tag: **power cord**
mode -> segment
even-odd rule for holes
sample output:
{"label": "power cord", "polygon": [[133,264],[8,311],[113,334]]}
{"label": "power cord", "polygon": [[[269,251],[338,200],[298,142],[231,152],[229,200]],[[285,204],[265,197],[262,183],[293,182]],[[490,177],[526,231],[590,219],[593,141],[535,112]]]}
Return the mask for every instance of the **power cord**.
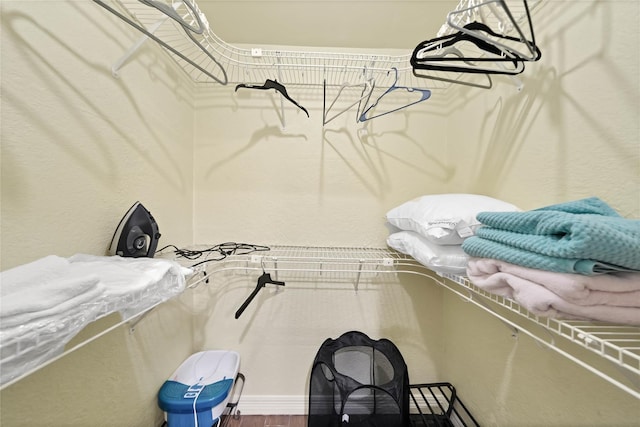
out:
{"label": "power cord", "polygon": [[[157,253],[169,248],[173,248],[175,254],[179,257],[185,258],[189,260],[196,260],[204,256],[208,258],[194,263],[192,267],[209,262],[220,261],[232,255],[242,255],[260,251],[269,251],[270,247],[261,245],[231,242],[226,242],[204,249],[189,249],[179,248],[174,245],[167,245],[157,251]],[[210,256],[215,256],[215,258],[208,257]]]}

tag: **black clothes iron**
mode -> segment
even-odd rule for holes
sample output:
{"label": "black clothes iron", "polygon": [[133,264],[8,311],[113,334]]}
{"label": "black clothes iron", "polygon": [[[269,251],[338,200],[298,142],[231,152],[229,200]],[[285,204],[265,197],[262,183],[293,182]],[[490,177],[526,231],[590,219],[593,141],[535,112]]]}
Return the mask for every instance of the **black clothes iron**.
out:
{"label": "black clothes iron", "polygon": [[127,211],[127,212],[120,222],[112,238],[109,250],[109,255],[118,255],[124,257],[147,257],[152,258],[155,253],[160,236],[158,225],[149,211],[138,201]]}

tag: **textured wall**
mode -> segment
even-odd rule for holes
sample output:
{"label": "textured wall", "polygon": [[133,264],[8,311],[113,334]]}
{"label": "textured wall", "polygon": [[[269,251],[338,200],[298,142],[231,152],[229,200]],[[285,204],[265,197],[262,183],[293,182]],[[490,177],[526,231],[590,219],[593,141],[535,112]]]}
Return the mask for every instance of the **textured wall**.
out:
{"label": "textured wall", "polygon": [[103,254],[119,221],[135,200],[139,200],[155,215],[165,242],[191,242],[192,175],[191,170],[193,133],[191,95],[178,79],[175,69],[160,62],[161,51],[148,44],[134,56],[135,61],[121,70],[122,79],[115,79],[111,73],[111,65],[124,54],[139,37],[137,33],[92,2],[22,2],[2,1],[2,8],[2,270],[53,253],[64,256],[79,252]]}
{"label": "textured wall", "polygon": [[[138,36],[90,2],[2,2],[2,270],[48,254],[103,253],[119,218],[134,200],[141,199],[158,220],[163,236],[161,244],[214,243],[237,240],[250,243],[381,247],[385,241],[384,212],[408,198],[435,192],[481,192],[529,208],[596,194],[629,217],[640,217],[640,198],[638,3],[633,1],[548,2],[534,18],[543,60],[526,68],[522,93],[507,78],[496,78],[494,90],[436,91],[428,103],[358,126],[351,113],[321,128],[322,88],[291,92],[311,112],[311,119],[285,103],[286,127],[282,129],[278,98],[269,92],[234,92],[231,87],[191,91],[157,49],[145,47],[115,80],[108,69]],[[368,285],[358,290],[294,284],[279,294],[266,293],[236,322],[232,314],[256,283],[252,279],[218,280],[185,295],[185,304],[196,297],[193,311],[176,301],[144,319],[132,336],[123,328],[2,392],[2,425],[47,424],[54,413],[56,425],[87,425],[88,420],[107,420],[109,425],[155,425],[160,415],[153,400],[162,381],[193,349],[229,347],[241,351],[249,396],[268,399],[274,395],[299,398],[304,394],[312,357],[323,339],[357,327],[374,336],[390,337],[406,355],[413,381],[452,380],[484,425],[622,425],[639,417],[637,403],[580,368],[522,338],[515,342],[498,322],[439,289],[427,280],[402,278],[399,283]],[[79,377],[92,376],[88,391],[73,393]],[[31,396],[47,393],[36,412],[26,406]]]}
{"label": "textured wall", "polygon": [[[51,254],[69,256],[75,253],[104,254],[119,220],[137,199],[153,212],[165,240],[181,244],[191,242],[193,108],[175,70],[160,61],[161,51],[145,46],[116,80],[111,74],[110,67],[139,37],[92,2],[64,1],[39,2],[2,1],[1,146],[2,150],[1,263],[3,270]],[[190,314],[179,305],[166,304],[141,321],[133,334],[125,326],[2,391],[0,423],[4,426],[35,425],[76,426],[99,425],[128,426],[157,425],[161,416],[154,399],[160,384],[191,351]],[[38,410],[34,410],[33,398],[37,399]]]}
{"label": "textured wall", "polygon": [[[466,103],[451,117],[451,151],[458,153],[462,166],[454,181],[474,191],[487,191],[527,209],[597,195],[630,219],[640,217],[640,58],[636,45],[639,37],[640,3],[622,1],[618,2],[546,2],[534,17],[543,59],[528,66],[522,76],[524,87],[520,93],[507,83]],[[623,426],[636,424],[640,416],[638,401],[550,350],[541,347],[522,335],[515,341],[500,322],[468,304],[461,304],[458,298],[447,296],[443,304],[444,320],[443,373],[458,385],[463,399],[472,405],[487,425]],[[586,354],[586,360],[597,363],[597,357]],[[465,143],[471,133],[474,144]]]}
{"label": "textured wall", "polygon": [[[633,45],[638,39],[638,2],[546,2],[534,17],[537,38],[544,57],[521,74],[522,90],[508,77],[495,77],[492,91],[464,88],[447,92],[435,91],[428,103],[358,126],[351,113],[321,129],[322,89],[290,90],[311,113],[311,119],[285,102],[286,128],[282,128],[279,98],[265,92],[233,92],[229,87],[199,93],[196,121],[195,164],[195,235],[202,242],[245,241],[262,244],[385,246],[384,212],[400,202],[422,194],[446,192],[477,192],[501,198],[527,209],[594,195],[603,198],[627,217],[640,216],[640,175],[638,55]],[[408,285],[376,288],[345,310],[341,303],[352,296],[335,289],[297,289],[266,297],[235,323],[231,316],[256,282],[233,281],[214,289],[217,311],[207,317],[205,343],[241,348],[247,370],[259,378],[249,379],[246,390],[249,395],[298,395],[303,390],[314,351],[323,339],[356,327],[370,328],[404,344],[417,339],[422,350],[407,357],[415,382],[437,378],[455,382],[482,422],[489,425],[540,425],[625,424],[638,418],[633,399],[557,355],[539,348],[525,337],[514,343],[506,330],[491,317],[449,295],[441,301],[442,315],[421,306],[423,300],[432,303],[434,285],[424,280],[419,290]],[[389,330],[385,327],[398,323],[415,322],[414,328],[426,328],[427,334],[418,334],[413,328]],[[479,316],[486,327],[470,329],[466,322]],[[380,303],[385,300],[406,308],[396,313]],[[303,317],[291,319],[300,307],[308,307]],[[549,388],[559,388],[564,393],[548,394]],[[559,383],[553,373],[566,372]],[[598,386],[608,393],[596,393]]]}

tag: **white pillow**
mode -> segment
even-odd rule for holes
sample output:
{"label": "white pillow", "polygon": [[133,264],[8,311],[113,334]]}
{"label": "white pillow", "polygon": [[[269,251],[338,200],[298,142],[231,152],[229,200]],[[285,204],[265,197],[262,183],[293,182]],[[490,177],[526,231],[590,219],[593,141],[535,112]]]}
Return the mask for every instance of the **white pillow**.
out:
{"label": "white pillow", "polygon": [[434,243],[441,245],[459,245],[468,237],[474,234],[476,229],[481,225],[476,219],[476,215],[480,212],[498,212],[521,211],[517,207],[506,202],[483,195],[471,194],[451,194],[425,195],[406,202],[390,210],[386,215],[387,221],[392,225],[402,230],[408,230],[417,232]]}
{"label": "white pillow", "polygon": [[415,232],[409,231],[401,231],[390,235],[387,239],[388,246],[404,254],[409,255],[422,264],[437,272],[461,275],[466,274],[466,269],[469,257],[462,249],[460,245],[449,245],[445,246],[434,244],[422,236]]}

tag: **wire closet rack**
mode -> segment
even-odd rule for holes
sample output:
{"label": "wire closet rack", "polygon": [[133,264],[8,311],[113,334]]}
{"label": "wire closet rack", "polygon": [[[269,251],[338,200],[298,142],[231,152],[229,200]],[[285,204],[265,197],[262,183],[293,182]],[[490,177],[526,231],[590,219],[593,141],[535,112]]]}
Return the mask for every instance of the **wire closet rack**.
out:
{"label": "wire closet rack", "polygon": [[[394,277],[405,274],[418,275],[435,282],[461,298],[497,318],[511,329],[513,335],[524,334],[543,347],[552,350],[640,400],[640,327],[621,325],[591,321],[570,321],[538,316],[531,313],[512,300],[490,293],[473,285],[466,277],[435,273],[410,257],[389,249],[363,248],[272,246],[269,251],[230,256],[222,260],[202,263],[197,267],[198,271],[188,286],[192,288],[206,283],[217,274],[259,274],[263,272],[271,273],[280,280],[286,281],[322,283],[333,282],[352,283],[355,292],[363,281],[384,284]],[[598,357],[584,358],[584,349]]]}
{"label": "wire closet rack", "polygon": [[[200,258],[187,282],[187,289],[215,285],[212,279],[219,275],[230,275],[256,276],[263,272],[273,273],[278,280],[321,284],[335,282],[352,284],[355,292],[359,284],[365,282],[383,286],[401,275],[418,275],[436,283],[497,318],[509,327],[513,334],[524,334],[542,346],[556,352],[636,398],[640,400],[640,327],[618,325],[601,322],[581,321],[567,321],[536,316],[509,299],[492,294],[474,286],[465,277],[437,274],[410,257],[389,249],[347,247],[271,246],[268,251],[226,256],[222,259],[205,262]],[[120,321],[79,342],[54,358],[38,366],[34,366],[18,378],[4,384],[0,388],[4,388],[20,380],[47,365],[125,325],[133,332],[137,323],[148,313],[165,301],[160,301],[151,305],[143,311]],[[21,352],[36,351],[48,342],[49,338],[46,334],[42,336],[28,336],[16,343]],[[156,256],[173,259],[187,266],[194,266],[194,261],[179,257],[167,251]],[[584,358],[584,349],[593,356]]]}
{"label": "wire closet rack", "polygon": [[[144,36],[113,67],[114,74],[147,39],[152,39],[161,45],[195,83],[258,83],[275,78],[288,84],[301,85],[326,85],[338,86],[346,83],[357,84],[373,79],[380,86],[393,83],[395,76],[390,71],[397,70],[397,84],[412,87],[446,88],[450,85],[442,81],[421,78],[414,76],[410,61],[412,46],[407,47],[407,51],[396,55],[329,51],[315,51],[311,48],[302,50],[282,50],[262,48],[240,48],[227,43],[218,36],[194,0],[92,0],[141,32]],[[466,10],[481,1],[475,0],[461,0],[448,17],[439,34],[448,34],[463,19],[467,19]],[[543,0],[517,1],[500,1],[507,4],[515,22],[523,22],[527,17],[527,7],[532,12]],[[514,28],[503,28],[506,34]],[[505,24],[496,22],[496,28]],[[498,0],[482,0],[490,3]]]}

